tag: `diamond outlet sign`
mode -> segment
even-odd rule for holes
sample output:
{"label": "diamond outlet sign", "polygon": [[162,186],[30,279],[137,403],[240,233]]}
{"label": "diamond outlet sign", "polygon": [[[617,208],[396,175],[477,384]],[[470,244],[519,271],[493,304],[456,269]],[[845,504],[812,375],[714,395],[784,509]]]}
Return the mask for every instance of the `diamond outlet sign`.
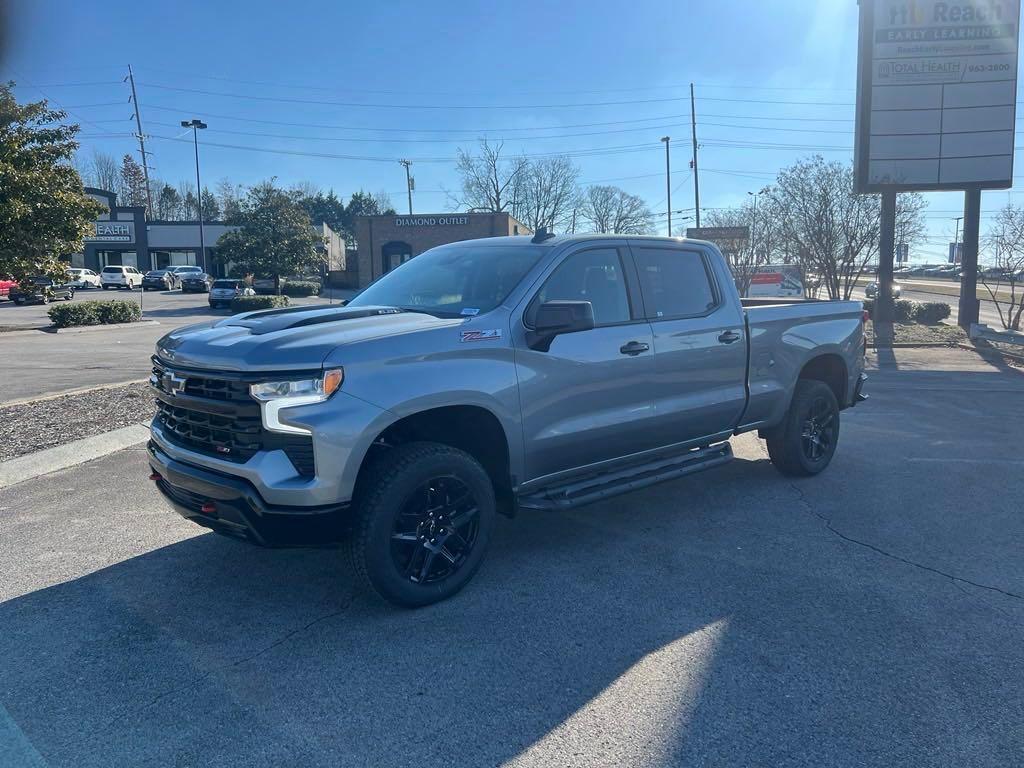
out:
{"label": "diamond outlet sign", "polygon": [[855,167],[858,191],[867,192],[1011,187],[1012,183],[1020,1],[1016,0],[979,0],[975,2],[945,2],[934,0],[861,0],[855,155]]}

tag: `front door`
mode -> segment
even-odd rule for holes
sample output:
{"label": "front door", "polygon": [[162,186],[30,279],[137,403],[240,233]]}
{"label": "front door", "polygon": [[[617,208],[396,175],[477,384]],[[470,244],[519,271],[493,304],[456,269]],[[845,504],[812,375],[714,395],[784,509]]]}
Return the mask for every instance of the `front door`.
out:
{"label": "front door", "polygon": [[669,245],[634,245],[632,249],[637,267],[643,300],[652,329],[655,349],[653,396],[657,418],[654,432],[660,444],[668,445],[719,435],[734,429],[746,403],[746,334],[742,311],[726,275],[716,274],[714,265],[701,250]]}
{"label": "front door", "polygon": [[527,347],[524,334],[517,335],[517,364],[524,434],[526,481],[634,453],[652,447],[649,436],[654,414],[650,385],[653,371],[652,332],[639,305],[634,276],[627,268],[628,250],[615,247],[592,247],[570,253],[550,273],[523,313],[522,324],[527,329],[540,303],[552,300],[584,300],[592,303],[596,328],[556,337],[546,352]]}

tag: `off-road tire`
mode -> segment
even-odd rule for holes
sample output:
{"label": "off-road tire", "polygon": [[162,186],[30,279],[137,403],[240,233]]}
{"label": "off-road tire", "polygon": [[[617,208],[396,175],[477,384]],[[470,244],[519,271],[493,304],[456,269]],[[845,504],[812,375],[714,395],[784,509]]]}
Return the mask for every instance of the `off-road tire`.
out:
{"label": "off-road tire", "polygon": [[[446,445],[427,442],[415,442],[398,446],[376,457],[360,478],[353,503],[354,528],[344,547],[359,587],[371,590],[387,601],[402,607],[421,607],[449,598],[460,590],[471,580],[483,561],[496,520],[496,504],[493,486],[484,468],[470,454]],[[417,490],[434,478],[442,476],[455,478],[470,490],[478,510],[478,524],[475,541],[465,560],[456,571],[440,581],[417,584],[402,575],[392,557],[392,535],[398,513]]]}
{"label": "off-road tire", "polygon": [[[840,412],[835,396],[830,387],[820,381],[804,379],[797,382],[791,405],[782,423],[768,431],[765,436],[769,455],[772,462],[783,475],[796,477],[817,475],[828,466],[835,452],[840,432]],[[812,458],[808,454],[805,430],[815,408],[820,410],[823,406],[831,418],[828,424],[830,431],[828,443],[817,458]]]}

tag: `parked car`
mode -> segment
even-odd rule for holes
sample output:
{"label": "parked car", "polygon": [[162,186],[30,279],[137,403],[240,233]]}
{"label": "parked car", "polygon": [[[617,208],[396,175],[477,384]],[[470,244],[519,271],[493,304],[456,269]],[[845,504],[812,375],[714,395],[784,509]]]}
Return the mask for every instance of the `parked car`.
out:
{"label": "parked car", "polygon": [[254,289],[247,285],[244,280],[236,279],[216,279],[210,289],[208,302],[211,308],[217,308],[223,306],[229,306],[234,298],[240,296],[250,296],[255,295]]}
{"label": "parked car", "polygon": [[17,287],[18,283],[12,279],[8,278],[0,277],[0,297],[9,297],[11,290]]}
{"label": "parked car", "polygon": [[177,278],[168,270],[153,270],[148,272],[143,276],[142,285],[143,291],[156,290],[172,290],[177,284]]}
{"label": "parked car", "polygon": [[114,288],[126,288],[129,290],[133,290],[142,284],[143,276],[141,272],[136,268],[132,266],[120,265],[108,265],[102,269],[100,274],[102,289],[107,290]]}
{"label": "parked car", "polygon": [[67,272],[69,279],[69,283],[77,289],[92,288],[99,288],[101,285],[100,275],[89,269],[79,268],[69,268]]}
{"label": "parked car", "polygon": [[[871,299],[877,298],[879,287],[879,283],[872,281],[865,286],[865,297]],[[902,291],[901,286],[897,283],[893,282],[891,285],[891,294],[893,298],[900,298]]]}
{"label": "parked car", "polygon": [[16,304],[21,305],[29,303],[38,303],[47,304],[52,300],[57,300],[61,299],[69,301],[74,297],[75,289],[71,283],[62,283],[55,281],[51,278],[40,276],[31,279],[26,286],[17,285],[10,290],[10,297]]}
{"label": "parked car", "polygon": [[180,274],[181,280],[181,290],[183,293],[188,292],[208,292],[214,280],[212,276],[202,271],[196,272],[188,271]]}
{"label": "parked car", "polygon": [[381,277],[344,307],[316,305],[251,312],[170,332],[158,341],[151,381],[158,404],[148,451],[152,480],[183,517],[224,534],[262,544],[343,543],[360,580],[397,605],[420,606],[450,597],[469,581],[482,562],[499,513],[511,516],[521,506],[550,514],[725,463],[731,459],[730,436],[757,430],[777,470],[791,476],[812,476],[827,468],[839,442],[840,412],[864,398],[864,316],[861,301],[740,300],[722,253],[710,242],[628,236],[550,236],[542,230],[535,235],[462,241],[429,250]]}
{"label": "parked car", "polygon": [[168,270],[177,276],[179,280],[188,273],[200,273],[204,272],[203,268],[195,265],[179,265],[177,266],[168,267]]}

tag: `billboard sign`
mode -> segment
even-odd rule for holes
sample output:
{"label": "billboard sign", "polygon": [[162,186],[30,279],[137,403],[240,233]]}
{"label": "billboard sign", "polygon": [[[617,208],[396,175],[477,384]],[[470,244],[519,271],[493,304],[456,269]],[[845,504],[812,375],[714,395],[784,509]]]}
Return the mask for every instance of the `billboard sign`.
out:
{"label": "billboard sign", "polygon": [[707,240],[713,241],[720,240],[745,240],[750,238],[750,228],[747,226],[736,226],[734,227],[697,227],[687,228],[686,233],[687,238]]}
{"label": "billboard sign", "polygon": [[983,188],[994,189],[1009,188],[1012,184],[1020,0],[860,0],[860,39],[858,65],[855,165],[857,191],[864,192]]}
{"label": "billboard sign", "polygon": [[962,261],[963,242],[955,243],[949,243],[948,262],[952,264],[960,264]]}
{"label": "billboard sign", "polygon": [[896,262],[901,263],[905,263],[909,261],[909,245],[905,243],[901,243],[896,245]]}

